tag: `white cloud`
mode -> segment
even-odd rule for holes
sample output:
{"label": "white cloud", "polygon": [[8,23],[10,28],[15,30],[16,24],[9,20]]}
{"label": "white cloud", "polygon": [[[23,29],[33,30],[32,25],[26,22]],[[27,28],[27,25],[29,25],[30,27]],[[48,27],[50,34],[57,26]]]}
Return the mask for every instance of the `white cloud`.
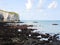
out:
{"label": "white cloud", "polygon": [[38,7],[39,9],[43,7],[42,6],[44,0],[39,0],[38,5]]}
{"label": "white cloud", "polygon": [[57,3],[58,2],[54,1],[48,5],[48,8],[56,8],[57,7]]}
{"label": "white cloud", "polygon": [[30,10],[32,7],[32,1],[31,0],[27,0],[26,4],[25,5],[27,10]]}

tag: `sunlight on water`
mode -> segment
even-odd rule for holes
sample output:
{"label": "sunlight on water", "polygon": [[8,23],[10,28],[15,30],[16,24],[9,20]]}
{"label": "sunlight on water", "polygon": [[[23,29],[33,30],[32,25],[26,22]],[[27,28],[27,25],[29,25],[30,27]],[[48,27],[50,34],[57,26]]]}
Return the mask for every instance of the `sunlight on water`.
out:
{"label": "sunlight on water", "polygon": [[[29,28],[33,28],[37,29],[37,32],[48,33],[59,33],[60,31],[60,21],[37,21],[37,23],[35,23],[31,21],[27,21],[24,23],[22,24],[32,25],[34,26]],[[59,24],[57,25],[51,25],[53,24]]]}

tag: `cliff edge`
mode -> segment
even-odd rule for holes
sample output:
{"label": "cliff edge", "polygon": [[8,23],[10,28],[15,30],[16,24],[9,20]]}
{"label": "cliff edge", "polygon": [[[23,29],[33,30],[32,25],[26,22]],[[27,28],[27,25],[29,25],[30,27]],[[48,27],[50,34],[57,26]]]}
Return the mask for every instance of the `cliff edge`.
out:
{"label": "cliff edge", "polygon": [[3,22],[1,21],[6,22],[19,22],[19,14],[15,12],[10,12],[2,10],[0,10],[0,22]]}

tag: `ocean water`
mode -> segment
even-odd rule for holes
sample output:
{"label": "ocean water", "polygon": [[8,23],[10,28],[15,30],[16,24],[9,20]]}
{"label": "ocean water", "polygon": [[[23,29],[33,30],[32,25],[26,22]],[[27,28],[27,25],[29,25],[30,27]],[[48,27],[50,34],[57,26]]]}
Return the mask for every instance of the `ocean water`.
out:
{"label": "ocean water", "polygon": [[[46,33],[55,34],[59,33],[60,35],[60,20],[23,20],[21,21],[25,23],[21,23],[21,25],[25,24],[29,25],[33,25],[35,26],[31,28],[33,28],[38,29],[34,31],[41,33]],[[53,25],[53,24],[57,24],[58,25]]]}

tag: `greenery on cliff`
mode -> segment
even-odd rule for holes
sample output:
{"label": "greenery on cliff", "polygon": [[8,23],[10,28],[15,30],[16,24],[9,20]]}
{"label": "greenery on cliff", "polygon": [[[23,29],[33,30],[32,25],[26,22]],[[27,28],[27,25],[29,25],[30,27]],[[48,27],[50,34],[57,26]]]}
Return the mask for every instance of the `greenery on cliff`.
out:
{"label": "greenery on cliff", "polygon": [[18,13],[14,12],[8,12],[8,13],[17,15],[18,17]]}
{"label": "greenery on cliff", "polygon": [[18,13],[14,12],[9,12],[4,10],[0,10],[0,11],[10,13],[8,14],[13,14],[20,15]]}
{"label": "greenery on cliff", "polygon": [[0,20],[3,21],[1,19],[2,17],[4,21],[12,21],[10,20],[14,21],[18,21],[19,19],[19,14],[15,12],[11,12],[3,10],[0,10],[0,18],[1,16]]}

